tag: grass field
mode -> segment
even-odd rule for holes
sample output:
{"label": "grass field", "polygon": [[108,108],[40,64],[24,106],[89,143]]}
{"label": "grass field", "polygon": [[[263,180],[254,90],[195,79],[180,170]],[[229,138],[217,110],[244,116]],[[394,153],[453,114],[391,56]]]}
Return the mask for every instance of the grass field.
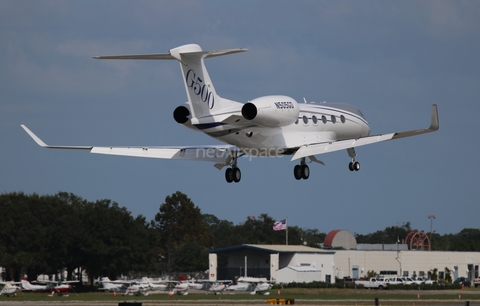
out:
{"label": "grass field", "polygon": [[167,293],[151,294],[147,296],[125,296],[117,294],[101,292],[79,293],[71,292],[68,297],[62,296],[49,297],[46,293],[18,293],[17,297],[10,297],[0,296],[0,305],[12,304],[25,304],[32,305],[35,301],[55,304],[55,302],[67,305],[75,300],[76,305],[93,305],[98,304],[109,305],[116,305],[120,302],[127,301],[134,301],[141,302],[146,305],[175,303],[177,305],[184,304],[262,304],[266,305],[268,299],[285,298],[295,299],[295,304],[326,305],[374,305],[375,298],[379,299],[381,305],[465,305],[467,301],[472,305],[480,305],[480,289],[469,288],[464,290],[432,291],[406,291],[354,289],[282,289],[279,296],[277,290],[272,290],[270,296],[252,295],[245,293],[227,293],[215,295],[199,291],[191,292],[186,296],[175,295],[170,298]]}

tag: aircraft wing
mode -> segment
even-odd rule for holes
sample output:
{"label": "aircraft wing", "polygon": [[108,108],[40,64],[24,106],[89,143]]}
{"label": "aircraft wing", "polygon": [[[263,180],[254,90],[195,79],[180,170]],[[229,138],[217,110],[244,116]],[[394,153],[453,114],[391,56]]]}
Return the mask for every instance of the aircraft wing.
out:
{"label": "aircraft wing", "polygon": [[298,149],[292,158],[292,161],[298,159],[310,156],[322,154],[362,146],[384,141],[397,139],[419,135],[436,131],[439,129],[439,123],[437,105],[433,104],[432,107],[432,112],[431,123],[429,128],[398,132],[365,137],[356,139],[352,139],[321,143],[308,144],[303,146]]}
{"label": "aircraft wing", "polygon": [[225,165],[226,161],[229,157],[231,152],[240,150],[237,147],[229,145],[197,146],[177,146],[173,147],[169,146],[159,147],[112,147],[82,146],[66,146],[48,145],[44,142],[22,123],[22,128],[29,134],[38,145],[45,148],[58,149],[88,150],[92,153],[125,156],[156,158],[168,159],[189,160],[206,161],[215,162],[217,168],[221,169],[221,167]]}

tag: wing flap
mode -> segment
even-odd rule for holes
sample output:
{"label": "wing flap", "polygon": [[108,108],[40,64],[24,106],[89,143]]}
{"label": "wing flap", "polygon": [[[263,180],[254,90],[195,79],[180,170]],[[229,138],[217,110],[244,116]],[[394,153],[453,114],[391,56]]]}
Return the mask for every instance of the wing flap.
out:
{"label": "wing flap", "polygon": [[168,159],[187,160],[208,161],[218,163],[224,162],[228,156],[228,154],[232,149],[236,149],[236,147],[232,147],[228,148],[224,146],[217,147],[187,147],[181,148],[159,147],[93,147],[90,153],[122,156],[139,157],[153,158]]}
{"label": "wing flap", "polygon": [[291,161],[298,159],[309,156],[318,155],[332,152],[346,149],[356,147],[362,146],[384,141],[391,140],[396,133],[391,133],[389,134],[372,136],[358,139],[352,139],[340,141],[325,143],[316,144],[303,146],[298,149],[292,158]]}

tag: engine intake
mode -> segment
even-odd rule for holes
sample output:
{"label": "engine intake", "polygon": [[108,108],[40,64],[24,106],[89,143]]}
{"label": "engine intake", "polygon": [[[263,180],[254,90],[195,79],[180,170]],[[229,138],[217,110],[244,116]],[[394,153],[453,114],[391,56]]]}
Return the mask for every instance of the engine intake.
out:
{"label": "engine intake", "polygon": [[298,119],[299,111],[298,103],[293,98],[286,96],[277,96],[266,96],[257,98],[245,104],[242,108],[242,116],[247,120],[249,120],[259,125],[269,127],[276,127],[289,125],[293,123]]}
{"label": "engine intake", "polygon": [[184,106],[179,106],[174,110],[173,115],[174,118],[177,123],[184,124],[189,120],[190,112],[188,108]]}

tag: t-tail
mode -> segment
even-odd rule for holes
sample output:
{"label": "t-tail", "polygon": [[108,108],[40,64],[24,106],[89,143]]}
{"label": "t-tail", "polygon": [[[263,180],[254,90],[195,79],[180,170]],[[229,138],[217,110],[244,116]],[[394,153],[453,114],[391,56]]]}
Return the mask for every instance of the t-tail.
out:
{"label": "t-tail", "polygon": [[187,44],[170,50],[168,54],[123,55],[109,56],[96,56],[95,59],[129,59],[168,60],[175,59],[179,61],[181,68],[191,114],[177,114],[185,117],[189,115],[196,118],[217,114],[223,109],[230,107],[233,101],[219,97],[214,87],[204,63],[205,58],[230,54],[247,51],[247,49],[231,49],[223,50],[203,51],[199,45],[193,44]]}

